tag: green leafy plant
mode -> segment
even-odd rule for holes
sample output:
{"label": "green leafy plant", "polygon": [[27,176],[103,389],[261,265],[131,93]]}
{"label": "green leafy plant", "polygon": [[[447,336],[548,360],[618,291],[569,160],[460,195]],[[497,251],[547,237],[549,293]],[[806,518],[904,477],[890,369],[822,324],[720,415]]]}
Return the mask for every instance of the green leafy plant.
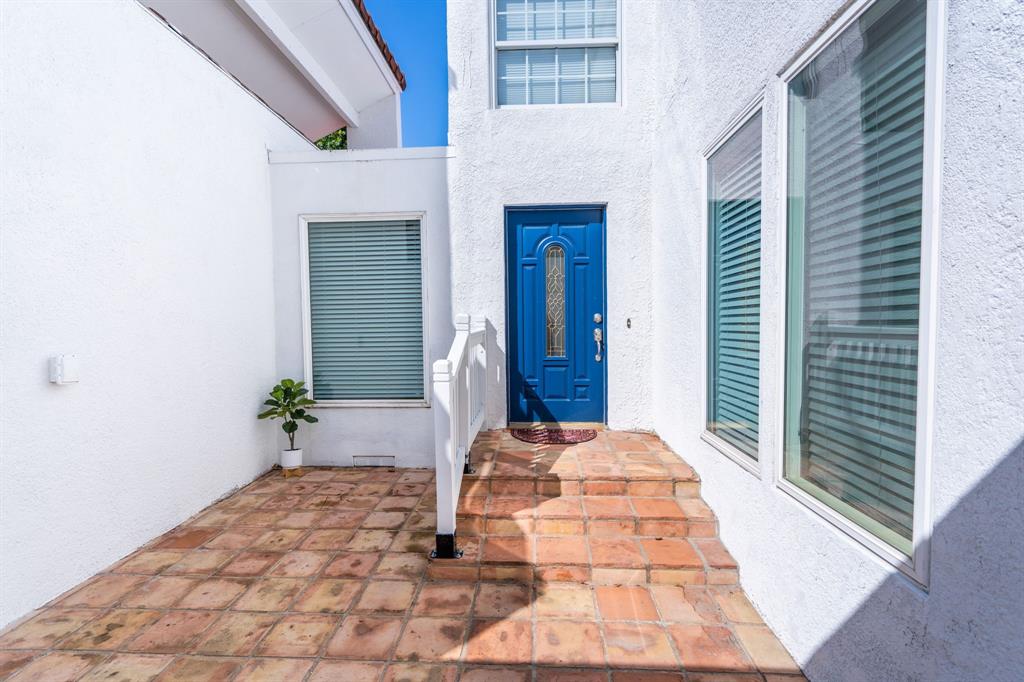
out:
{"label": "green leafy plant", "polygon": [[347,148],[347,128],[342,128],[323,137],[315,142],[316,146],[322,150],[343,150]]}
{"label": "green leafy plant", "polygon": [[265,401],[264,405],[270,408],[259,414],[258,419],[284,419],[281,428],[288,436],[291,451],[295,449],[294,438],[299,426],[299,421],[310,423],[318,422],[317,418],[309,414],[307,410],[315,406],[317,402],[306,397],[309,391],[304,386],[304,382],[290,379],[283,379],[268,393],[271,397]]}

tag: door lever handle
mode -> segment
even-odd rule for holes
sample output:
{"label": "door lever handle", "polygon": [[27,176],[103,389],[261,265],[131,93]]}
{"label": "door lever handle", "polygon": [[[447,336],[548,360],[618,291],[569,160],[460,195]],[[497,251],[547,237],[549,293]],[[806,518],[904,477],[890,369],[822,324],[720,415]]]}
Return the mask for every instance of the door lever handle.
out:
{"label": "door lever handle", "polygon": [[595,328],[593,331],[593,336],[596,346],[595,360],[600,363],[602,359],[603,337],[603,331],[599,328]]}

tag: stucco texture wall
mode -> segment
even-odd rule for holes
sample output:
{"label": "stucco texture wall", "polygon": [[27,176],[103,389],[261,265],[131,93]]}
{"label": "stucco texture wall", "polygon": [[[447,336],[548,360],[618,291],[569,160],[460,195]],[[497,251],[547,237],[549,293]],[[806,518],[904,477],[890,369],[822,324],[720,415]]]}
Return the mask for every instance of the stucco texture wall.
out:
{"label": "stucco texture wall", "polygon": [[[654,46],[650,38],[656,3],[636,2],[622,23],[622,106],[576,106],[497,109],[491,106],[489,3],[476,0],[449,0],[447,5],[449,65],[449,142],[456,156],[450,174],[452,277],[452,311],[486,315],[495,327],[497,346],[490,353],[497,366],[504,368],[506,324],[504,207],[519,205],[607,204],[607,330],[608,424],[615,428],[651,429],[650,336],[653,330],[649,188],[653,139],[649,132],[654,119]],[[489,387],[488,424],[503,425],[507,417],[504,373]]]}
{"label": "stucco texture wall", "polygon": [[[135,2],[3,3],[0,13],[2,116],[0,307],[3,384],[0,389],[0,627],[61,593],[265,470],[276,460],[272,426],[254,419],[262,394],[276,377],[272,241],[266,149],[309,149],[306,142]],[[81,382],[59,387],[47,382],[47,356],[75,352],[81,362]]]}
{"label": "stucco texture wall", "polygon": [[[1012,680],[1024,671],[1024,589],[1024,295],[1024,105],[1024,6],[1014,0],[953,0],[948,7],[935,393],[931,494],[933,521],[930,582],[926,591],[777,488],[773,480],[780,445],[781,337],[783,289],[778,75],[846,4],[840,0],[622,1],[623,106],[493,109],[487,3],[451,0],[448,5],[450,141],[458,156],[451,178],[453,310],[488,313],[504,335],[503,251],[502,207],[511,204],[608,202],[609,420],[611,427],[653,428],[702,474],[704,496],[718,514],[724,541],[740,561],[742,582],[757,606],[813,680]],[[702,152],[751,101],[763,91],[763,153],[760,475],[754,476],[699,439],[704,426]],[[493,391],[489,418],[499,424],[505,416],[505,386]]]}
{"label": "stucco texture wall", "polygon": [[[302,377],[304,372],[299,225],[299,215],[330,215],[422,213],[424,233],[423,254],[427,279],[426,344],[430,361],[446,357],[454,335],[450,303],[447,175],[448,149],[442,148],[400,150],[312,152],[297,155],[271,154],[275,261],[277,364],[281,376]],[[394,456],[396,465],[406,467],[434,467],[434,425],[432,407],[323,407],[317,413],[319,424],[301,431],[296,444],[305,449],[306,464],[353,465],[353,456]]]}
{"label": "stucco texture wall", "polygon": [[[939,247],[934,436],[931,450],[933,522],[930,587],[925,592],[776,487],[773,478],[780,445],[782,238],[779,211],[783,188],[779,172],[779,73],[843,6],[838,1],[790,2],[776,1],[659,3],[657,16],[661,97],[653,133],[657,138],[651,196],[654,285],[653,408],[655,428],[702,475],[704,497],[718,514],[723,540],[739,561],[742,583],[761,613],[814,680],[1018,680],[1024,670],[1024,570],[1024,267],[1024,6],[1014,0],[949,2]],[[699,439],[704,424],[702,310],[701,152],[760,91],[765,90],[763,143],[760,478],[753,476]]]}

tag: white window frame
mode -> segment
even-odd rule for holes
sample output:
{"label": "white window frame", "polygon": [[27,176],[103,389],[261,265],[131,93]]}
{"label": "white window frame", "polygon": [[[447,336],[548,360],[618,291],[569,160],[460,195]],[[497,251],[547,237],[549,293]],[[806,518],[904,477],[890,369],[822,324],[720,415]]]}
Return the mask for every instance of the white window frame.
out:
{"label": "white window frame", "polygon": [[426,211],[414,211],[413,212],[300,214],[298,218],[303,348],[303,365],[306,384],[314,396],[311,318],[311,306],[309,268],[309,225],[313,223],[336,222],[366,222],[404,220],[419,220],[420,248],[423,366],[423,399],[369,399],[327,400],[317,399],[317,407],[330,408],[377,408],[381,407],[402,408],[430,407],[431,384],[430,379],[427,268]]}
{"label": "white window frame", "polygon": [[[702,152],[701,194],[702,198],[701,207],[701,256],[700,263],[701,285],[701,332],[703,343],[703,355],[701,385],[701,403],[704,408],[703,427],[699,437],[751,474],[760,479],[763,448],[761,443],[762,435],[759,400],[759,418],[757,460],[752,458],[708,429],[707,422],[710,394],[708,390],[709,366],[711,348],[708,322],[710,289],[708,280],[711,266],[709,255],[709,230],[708,193],[710,186],[710,158],[724,145],[748,122],[758,114],[762,115],[761,136],[762,171],[760,187],[763,225],[765,198],[764,151],[766,147],[764,107],[765,93],[762,89]],[[764,386],[762,375],[764,344],[760,343],[759,348],[759,398]],[[760,257],[760,272],[764,273],[764,244],[762,231],[762,245]],[[761,317],[764,317],[765,299],[761,296]]]}
{"label": "white window frame", "polygon": [[[490,77],[491,109],[539,109],[584,107],[589,108],[605,108],[622,106],[622,27],[623,21],[622,0],[616,0],[616,35],[612,37],[505,41],[497,41],[497,0],[489,0],[489,7]],[[497,53],[504,50],[532,50],[582,48],[588,47],[615,47],[616,63],[615,79],[616,91],[615,102],[548,103],[542,104],[498,104],[497,87]],[[556,55],[556,94],[558,90],[557,61]],[[557,31],[558,12],[555,12]]]}
{"label": "white window frame", "polygon": [[885,563],[897,569],[919,587],[927,591],[930,577],[930,542],[933,525],[931,473],[934,394],[934,372],[938,270],[938,241],[940,225],[940,202],[946,18],[947,0],[928,0],[926,10],[925,108],[924,112],[919,334],[912,553],[906,555],[784,478],[785,442],[786,341],[788,286],[788,91],[790,82],[844,30],[852,24],[878,0],[857,0],[789,64],[779,74],[777,85],[779,138],[778,159],[779,186],[778,219],[780,227],[778,248],[781,260],[778,347],[781,351],[778,363],[777,390],[775,486],[868,550]]}

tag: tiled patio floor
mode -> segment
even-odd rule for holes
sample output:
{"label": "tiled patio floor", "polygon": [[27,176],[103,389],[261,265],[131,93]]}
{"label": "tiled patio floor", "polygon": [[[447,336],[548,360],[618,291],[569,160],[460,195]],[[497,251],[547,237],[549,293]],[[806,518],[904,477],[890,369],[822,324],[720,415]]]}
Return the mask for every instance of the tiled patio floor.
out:
{"label": "tiled patio floor", "polygon": [[433,542],[435,498],[432,472],[422,470],[308,469],[301,479],[270,473],[58,599],[0,637],[0,680],[328,680],[603,681],[774,682],[803,680],[796,666],[737,586],[737,567],[716,537],[716,519],[700,500],[697,476],[654,436],[608,432],[579,446],[529,446],[502,432],[482,433],[473,450],[478,474],[464,480],[459,525],[462,560],[427,561]]}

